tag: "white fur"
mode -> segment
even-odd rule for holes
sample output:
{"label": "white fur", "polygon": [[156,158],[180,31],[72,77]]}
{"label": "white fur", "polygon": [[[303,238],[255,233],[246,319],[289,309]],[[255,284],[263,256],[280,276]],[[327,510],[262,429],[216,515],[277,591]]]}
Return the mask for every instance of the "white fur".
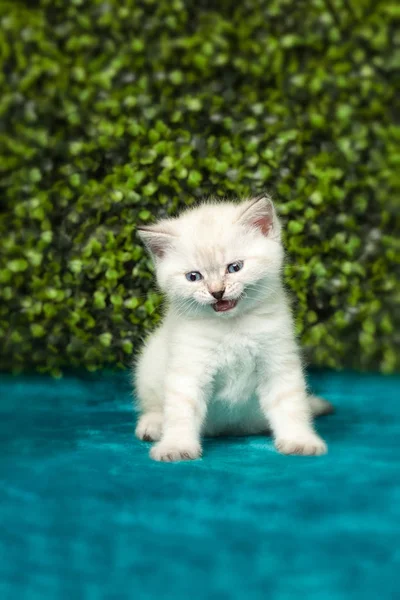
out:
{"label": "white fur", "polygon": [[[143,228],[141,235],[154,256],[158,283],[167,298],[168,306],[162,325],[154,332],[145,346],[137,364],[136,385],[140,415],[136,432],[138,438],[157,441],[150,451],[154,460],[171,461],[198,458],[201,454],[201,435],[246,434],[260,434],[271,430],[278,450],[286,454],[324,454],[328,448],[312,427],[312,414],[330,413],[331,407],[326,401],[307,395],[300,357],[294,334],[291,313],[281,281],[281,272],[284,254],[280,238],[280,226],[270,198],[263,197],[238,204],[225,202],[204,204],[182,214],[179,218],[162,221],[153,227]],[[236,307],[227,312],[215,312],[212,306],[216,301],[210,292],[225,288],[224,300],[240,299]],[[243,270],[227,274],[227,264],[243,261]],[[195,282],[187,281],[185,273],[199,271],[204,279]]]}

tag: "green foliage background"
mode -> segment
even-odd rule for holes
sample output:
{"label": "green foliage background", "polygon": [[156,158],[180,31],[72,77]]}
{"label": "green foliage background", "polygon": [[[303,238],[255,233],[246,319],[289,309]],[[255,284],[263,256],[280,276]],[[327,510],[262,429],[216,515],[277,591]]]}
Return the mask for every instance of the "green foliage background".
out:
{"label": "green foliage background", "polygon": [[154,291],[150,263],[135,235],[136,223],[174,212],[204,195],[241,196],[267,189],[275,198],[286,223],[288,258],[286,281],[297,300],[297,323],[308,358],[313,364],[394,370],[399,367],[399,208],[400,128],[399,124],[400,8],[396,1],[332,0],[241,0],[237,2],[222,0],[56,0],[0,1],[0,96],[1,241],[0,274],[0,366],[4,369],[38,368],[56,373],[65,366],[127,365],[143,336],[158,318],[160,298]]}

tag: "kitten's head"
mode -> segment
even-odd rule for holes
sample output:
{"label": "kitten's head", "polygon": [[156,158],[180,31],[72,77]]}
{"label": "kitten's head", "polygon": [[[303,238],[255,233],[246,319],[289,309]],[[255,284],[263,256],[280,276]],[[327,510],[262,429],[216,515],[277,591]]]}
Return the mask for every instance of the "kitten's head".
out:
{"label": "kitten's head", "polygon": [[280,235],[280,225],[271,200],[266,195],[237,204],[226,202],[206,203],[185,212],[177,218],[163,220],[154,225],[139,228],[139,233],[154,257],[158,284],[173,306],[183,314],[192,315],[206,314],[226,317],[245,312],[261,302],[278,288],[283,258],[283,251]]}

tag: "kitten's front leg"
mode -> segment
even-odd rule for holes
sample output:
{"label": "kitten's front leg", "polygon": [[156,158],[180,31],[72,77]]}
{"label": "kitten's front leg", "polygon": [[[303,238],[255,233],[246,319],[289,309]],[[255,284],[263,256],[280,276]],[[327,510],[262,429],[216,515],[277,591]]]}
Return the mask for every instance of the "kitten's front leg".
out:
{"label": "kitten's front leg", "polygon": [[276,448],[283,454],[314,455],[319,455],[327,453],[327,447],[324,441],[318,436],[313,427],[310,407],[307,398],[305,381],[299,364],[293,369],[293,362],[288,366],[284,365],[269,377],[269,381],[261,383],[259,389],[260,402],[264,413],[271,427],[275,441]]}
{"label": "kitten's front leg", "polygon": [[151,457],[156,461],[172,462],[199,458],[202,453],[200,438],[200,430],[206,413],[205,388],[206,374],[200,374],[202,361],[189,364],[185,367],[180,366],[179,370],[172,367],[166,382],[165,393],[163,433],[160,441],[153,446],[150,452]]}

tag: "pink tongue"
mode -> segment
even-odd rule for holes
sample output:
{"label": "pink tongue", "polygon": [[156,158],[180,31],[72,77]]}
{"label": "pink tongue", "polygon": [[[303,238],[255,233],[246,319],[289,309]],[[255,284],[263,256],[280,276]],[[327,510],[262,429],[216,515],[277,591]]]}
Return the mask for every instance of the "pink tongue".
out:
{"label": "pink tongue", "polygon": [[227,311],[231,309],[236,305],[236,301],[234,300],[219,300],[214,304],[212,305],[214,310],[217,312],[222,312]]}

